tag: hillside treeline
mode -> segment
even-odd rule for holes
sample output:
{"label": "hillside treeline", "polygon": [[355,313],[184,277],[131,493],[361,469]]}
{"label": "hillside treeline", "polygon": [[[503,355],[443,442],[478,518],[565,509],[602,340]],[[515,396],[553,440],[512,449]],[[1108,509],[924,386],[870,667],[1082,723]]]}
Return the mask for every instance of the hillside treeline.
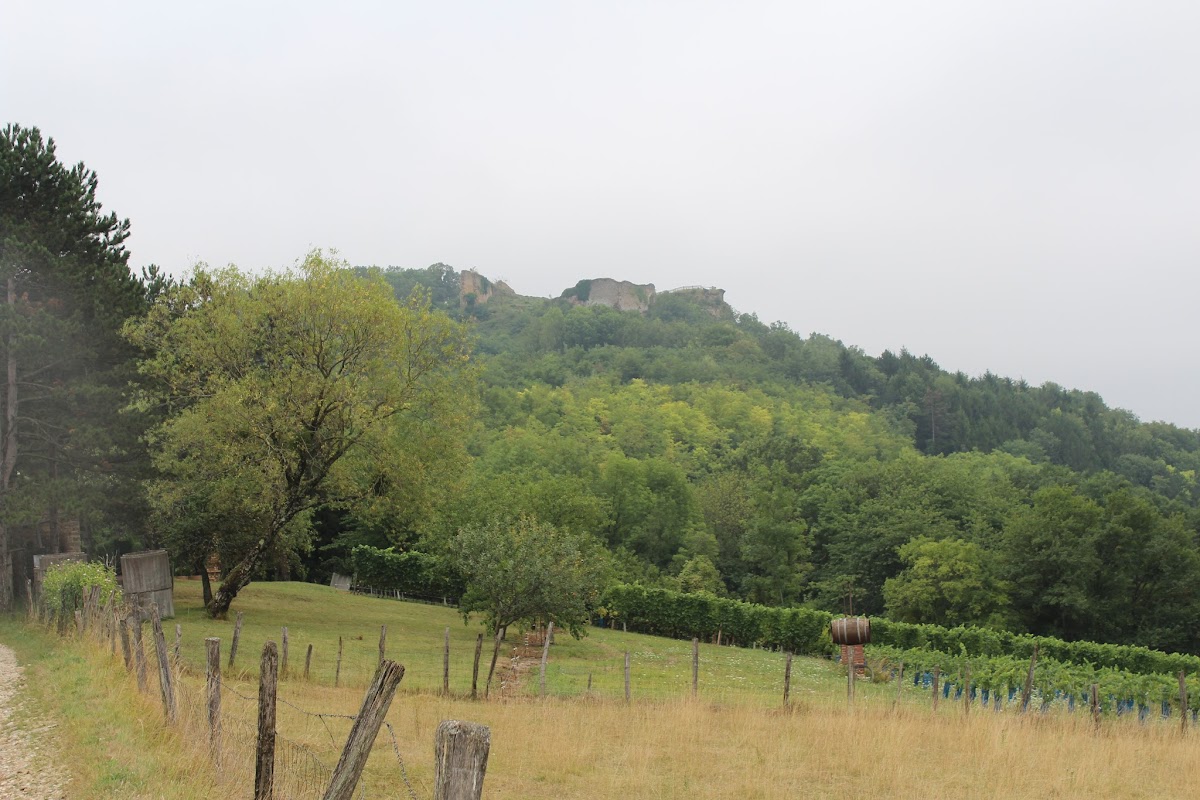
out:
{"label": "hillside treeline", "polygon": [[437,520],[419,529],[358,526],[339,546],[327,529],[325,557],[335,563],[353,543],[430,549],[455,528],[498,514],[527,513],[558,526],[598,535],[615,556],[616,579],[733,597],[771,605],[811,605],[828,610],[884,614],[902,621],[987,625],[1036,634],[1197,651],[1200,643],[1191,623],[1200,609],[1196,463],[1200,453],[1198,433],[1162,423],[1142,423],[1129,412],[1109,408],[1093,393],[1030,385],[988,374],[978,378],[944,372],[930,357],[885,353],[875,358],[822,335],[801,336],[785,327],[662,293],[646,314],[504,295],[460,311],[454,271],[437,264],[427,270],[389,270],[384,274],[400,296],[423,284],[446,312],[472,321],[480,366],[480,412],[468,446],[472,458],[461,489]]}

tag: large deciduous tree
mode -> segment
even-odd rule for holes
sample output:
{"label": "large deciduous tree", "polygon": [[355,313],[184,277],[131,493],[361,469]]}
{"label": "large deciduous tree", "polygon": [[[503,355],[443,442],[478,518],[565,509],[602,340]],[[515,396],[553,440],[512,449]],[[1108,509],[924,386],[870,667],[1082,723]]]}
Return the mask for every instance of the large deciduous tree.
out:
{"label": "large deciduous tree", "polygon": [[132,361],[132,351],[118,334],[123,320],[144,310],[145,287],[130,273],[125,245],[130,223],[103,211],[96,197],[97,175],[80,164],[69,168],[58,161],[53,139],[44,139],[38,129],[9,125],[0,132],[0,360],[3,371],[0,393],[0,609],[10,608],[13,594],[9,526],[64,514],[85,518],[109,498],[123,496],[117,476],[136,444],[136,431],[115,415],[125,402],[120,389],[127,379],[121,370]]}
{"label": "large deciduous tree", "polygon": [[[160,297],[145,319],[128,325],[127,336],[149,353],[141,368],[150,383],[145,402],[167,404],[172,415],[153,432],[155,463],[162,477],[151,486],[151,499],[163,524],[187,538],[210,537],[199,549],[210,546],[221,553],[226,574],[208,607],[210,615],[220,617],[268,559],[285,559],[308,543],[310,514],[321,505],[368,509],[399,495],[410,508],[420,505],[432,462],[451,460],[461,451],[461,432],[472,410],[471,367],[466,329],[430,307],[427,296],[417,294],[401,306],[379,275],[364,277],[314,252],[295,270],[251,278],[232,268],[213,273],[200,268],[189,282]],[[199,501],[211,526],[195,526]]]}

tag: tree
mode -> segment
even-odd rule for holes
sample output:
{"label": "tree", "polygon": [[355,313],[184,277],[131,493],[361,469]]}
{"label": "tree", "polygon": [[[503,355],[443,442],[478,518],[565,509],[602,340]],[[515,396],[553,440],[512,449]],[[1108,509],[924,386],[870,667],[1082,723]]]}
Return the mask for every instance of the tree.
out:
{"label": "tree", "polygon": [[608,558],[597,541],[589,535],[568,532],[525,515],[512,519],[497,519],[483,525],[468,527],[459,532],[453,544],[453,562],[465,580],[467,589],[459,605],[464,615],[481,611],[494,636],[513,623],[554,622],[557,627],[568,629],[577,639],[585,632],[591,611],[598,601],[608,567]]}
{"label": "tree", "polygon": [[918,537],[899,548],[899,557],[906,567],[900,574],[885,581],[883,591],[888,617],[899,621],[945,625],[980,624],[1003,627],[1003,612],[1008,604],[1007,587],[997,578],[985,552],[976,544],[955,538],[940,540]]}
{"label": "tree", "polygon": [[137,431],[115,418],[124,402],[119,388],[126,382],[121,370],[134,355],[117,334],[124,319],[143,310],[146,289],[130,272],[124,242],[129,234],[129,222],[103,212],[96,197],[97,175],[80,164],[69,169],[58,161],[53,139],[43,139],[38,129],[8,125],[0,133],[0,347],[3,375],[0,389],[0,559],[0,611],[12,607],[12,569],[8,525],[35,522],[60,510],[76,516],[120,492],[115,483],[118,467],[136,447]]}
{"label": "tree", "polygon": [[[254,577],[269,555],[286,558],[307,546],[311,513],[322,505],[360,509],[420,482],[433,460],[452,458],[462,449],[453,445],[471,410],[471,371],[466,330],[443,314],[430,310],[428,298],[417,293],[401,306],[380,276],[362,277],[314,251],[297,269],[250,279],[232,267],[214,274],[200,268],[190,282],[162,295],[145,318],[127,326],[128,337],[148,352],[140,367],[149,384],[142,402],[166,404],[172,415],[153,432],[155,464],[161,476],[152,486],[152,499],[160,519],[169,520],[190,500],[198,497],[225,520],[236,520],[246,539],[215,594],[208,613],[223,617],[235,597]],[[424,447],[426,438],[440,445]]]}

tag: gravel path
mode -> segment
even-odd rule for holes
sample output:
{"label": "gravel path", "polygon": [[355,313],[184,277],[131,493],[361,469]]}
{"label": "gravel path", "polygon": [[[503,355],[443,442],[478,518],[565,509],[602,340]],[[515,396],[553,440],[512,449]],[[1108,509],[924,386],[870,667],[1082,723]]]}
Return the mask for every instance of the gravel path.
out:
{"label": "gravel path", "polygon": [[18,712],[21,702],[19,695],[23,685],[22,668],[18,665],[12,649],[0,644],[0,800],[22,798],[30,800],[60,800],[65,797],[63,776],[51,767],[43,742],[53,727]]}

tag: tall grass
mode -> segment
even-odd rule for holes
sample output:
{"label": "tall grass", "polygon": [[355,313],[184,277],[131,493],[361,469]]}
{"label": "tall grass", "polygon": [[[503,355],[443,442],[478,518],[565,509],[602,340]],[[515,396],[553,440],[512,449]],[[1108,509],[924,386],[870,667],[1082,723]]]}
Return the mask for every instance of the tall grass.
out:
{"label": "tall grass", "polygon": [[[205,622],[188,611],[190,587],[182,581],[177,597],[187,656],[180,684],[182,719],[176,731],[165,730],[154,684],[144,698],[105,647],[57,640],[45,633],[23,633],[22,656],[44,666],[34,672],[59,689],[41,696],[54,714],[93,722],[66,735],[76,776],[72,797],[203,798],[224,794],[245,795],[249,778],[258,656],[264,639],[288,623],[294,674],[302,665],[306,637],[327,648],[331,637],[361,629],[364,639],[345,654],[351,686],[334,687],[325,671],[306,682],[294,675],[281,683],[278,729],[284,740],[278,767],[288,797],[315,796],[349,729],[348,720],[302,713],[354,714],[376,657],[379,617],[388,619],[389,654],[409,667],[387,719],[417,797],[431,796],[433,732],[442,719],[464,719],[491,725],[493,746],[484,790],[488,797],[569,798],[717,798],[871,796],[927,798],[1054,797],[1120,798],[1190,796],[1200,777],[1200,731],[1181,736],[1177,723],[1106,719],[1097,732],[1087,715],[996,713],[945,702],[933,715],[926,692],[909,691],[896,703],[895,685],[861,683],[854,710],[846,708],[843,677],[828,661],[796,660],[792,709],[782,710],[774,685],[722,693],[717,686],[742,668],[751,677],[771,678],[779,654],[714,647],[703,652],[701,698],[688,699],[690,644],[601,631],[581,644],[562,637],[550,657],[560,665],[550,698],[532,698],[524,688],[479,703],[463,698],[476,627],[452,626],[454,648],[465,651],[450,698],[439,696],[442,631],[455,617],[445,609],[328,594],[318,588],[260,585],[246,599],[239,668],[227,675],[223,704],[226,745],[221,769],[212,768],[205,747],[199,643],[213,629],[227,642],[231,623]],[[608,664],[627,647],[643,654],[643,690],[628,707],[618,691],[575,692],[580,675]],[[366,770],[367,797],[407,797],[392,742],[385,729]],[[0,637],[10,641],[18,627],[0,626]],[[731,650],[727,663],[718,650]]]}

